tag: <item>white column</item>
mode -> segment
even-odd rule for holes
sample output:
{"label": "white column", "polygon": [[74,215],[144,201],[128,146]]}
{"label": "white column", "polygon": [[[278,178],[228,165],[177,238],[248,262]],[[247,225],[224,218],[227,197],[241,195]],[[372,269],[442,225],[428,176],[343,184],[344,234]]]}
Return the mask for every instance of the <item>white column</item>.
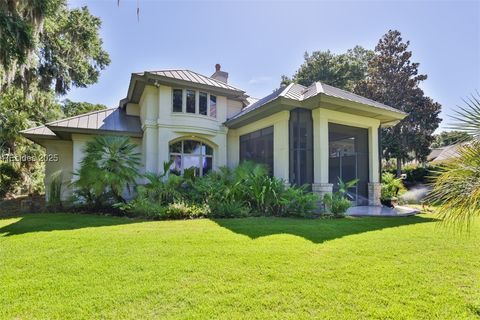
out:
{"label": "white column", "polygon": [[372,126],[368,128],[369,140],[369,172],[368,195],[368,199],[369,205],[380,205],[381,187],[379,173],[379,145],[378,126]]}
{"label": "white column", "polygon": [[289,183],[289,121],[290,111],[283,111],[281,119],[280,119],[274,123],[274,162],[273,167],[274,176],[280,179],[282,179],[287,183]]}
{"label": "white column", "polygon": [[319,193],[322,198],[325,193],[333,192],[333,185],[329,183],[329,152],[328,129],[328,118],[323,115],[321,109],[317,108],[312,111],[313,125],[313,130],[314,138],[313,136],[314,168],[314,182],[312,186],[312,191]]}
{"label": "white column", "polygon": [[157,153],[158,155],[157,148],[158,144],[156,123],[146,122],[143,127],[144,133],[143,135],[142,146],[143,159],[145,171],[146,172],[158,173],[158,167],[157,165],[158,161]]}

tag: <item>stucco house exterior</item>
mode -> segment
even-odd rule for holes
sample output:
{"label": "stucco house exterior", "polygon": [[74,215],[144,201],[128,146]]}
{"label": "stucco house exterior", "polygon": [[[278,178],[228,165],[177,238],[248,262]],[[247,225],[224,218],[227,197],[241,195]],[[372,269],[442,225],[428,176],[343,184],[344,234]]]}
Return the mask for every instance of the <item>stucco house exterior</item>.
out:
{"label": "stucco house exterior", "polygon": [[[215,73],[209,77],[189,70],[169,70],[135,73],[131,75],[127,96],[121,100],[117,108],[98,111],[48,123],[42,126],[22,131],[24,136],[45,147],[47,154],[57,154],[59,162],[46,162],[46,190],[48,194],[48,179],[53,172],[62,170],[64,180],[71,181],[82,160],[86,143],[96,135],[128,135],[137,146],[142,158],[141,172],[161,172],[165,161],[174,160],[170,171],[180,174],[187,168],[194,167],[199,176],[223,166],[236,167],[242,160],[250,160],[266,164],[272,174],[290,184],[310,186],[312,191],[323,194],[336,188],[339,177],[346,181],[358,177],[359,183],[351,191],[352,200],[358,205],[378,205],[380,193],[379,174],[379,128],[394,125],[407,115],[391,107],[337,88],[318,82],[307,87],[297,84],[285,86],[260,99],[254,99],[244,91],[228,83],[228,75],[217,63]],[[62,195],[65,199],[71,191],[67,189]]]}

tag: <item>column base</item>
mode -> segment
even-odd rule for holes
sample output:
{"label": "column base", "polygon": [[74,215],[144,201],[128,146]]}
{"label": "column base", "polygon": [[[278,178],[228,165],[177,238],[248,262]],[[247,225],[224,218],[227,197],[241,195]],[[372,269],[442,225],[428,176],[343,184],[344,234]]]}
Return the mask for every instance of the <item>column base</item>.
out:
{"label": "column base", "polygon": [[313,183],[312,186],[312,192],[314,192],[320,195],[321,199],[323,199],[323,196],[327,193],[332,193],[333,189],[333,184],[327,183]]}
{"label": "column base", "polygon": [[371,183],[368,183],[368,204],[371,206],[377,206],[381,205],[380,199],[381,195],[381,183],[375,182]]}

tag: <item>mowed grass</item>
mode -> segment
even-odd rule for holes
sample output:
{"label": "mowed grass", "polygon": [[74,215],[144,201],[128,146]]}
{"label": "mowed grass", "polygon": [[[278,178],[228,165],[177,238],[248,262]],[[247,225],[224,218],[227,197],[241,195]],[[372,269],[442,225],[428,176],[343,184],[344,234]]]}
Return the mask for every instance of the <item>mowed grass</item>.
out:
{"label": "mowed grass", "polygon": [[437,220],[424,216],[401,218],[352,218],[337,220],[310,220],[275,218],[256,218],[221,220],[166,221],[160,222],[132,220],[124,218],[87,215],[55,214],[37,214],[0,219],[0,319],[94,319],[159,319],[238,319],[351,319],[366,318],[389,319],[478,319],[480,315],[480,225],[477,220],[468,234],[459,234],[444,228]]}

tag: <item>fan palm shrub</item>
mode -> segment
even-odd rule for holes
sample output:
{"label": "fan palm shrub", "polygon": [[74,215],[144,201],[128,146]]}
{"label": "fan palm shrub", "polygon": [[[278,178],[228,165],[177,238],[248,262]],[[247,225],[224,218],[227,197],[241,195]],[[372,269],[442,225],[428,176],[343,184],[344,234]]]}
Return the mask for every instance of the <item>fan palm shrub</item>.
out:
{"label": "fan palm shrub", "polygon": [[77,193],[84,197],[86,201],[96,205],[103,205],[110,200],[117,202],[126,202],[122,194],[126,190],[130,191],[136,180],[139,176],[138,169],[140,165],[140,154],[135,150],[136,146],[132,143],[128,137],[114,136],[97,136],[93,140],[88,142],[85,149],[85,156],[81,163],[80,170],[75,174],[79,177],[74,186],[78,189]]}
{"label": "fan palm shrub", "polygon": [[442,170],[433,178],[432,191],[428,197],[429,200],[439,205],[438,211],[445,221],[457,224],[461,226],[469,225],[473,217],[480,215],[480,95],[477,91],[476,97],[474,94],[470,99],[464,101],[466,106],[460,107],[453,117],[455,121],[450,128],[466,132],[472,136],[473,140],[460,145],[455,158],[445,163]]}

